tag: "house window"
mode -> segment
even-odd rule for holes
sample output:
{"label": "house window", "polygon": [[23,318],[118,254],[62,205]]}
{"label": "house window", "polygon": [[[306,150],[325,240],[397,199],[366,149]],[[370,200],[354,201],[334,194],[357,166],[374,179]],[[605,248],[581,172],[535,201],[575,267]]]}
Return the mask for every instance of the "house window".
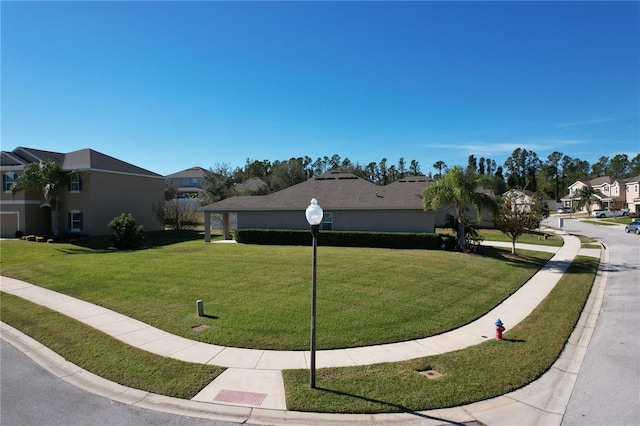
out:
{"label": "house window", "polygon": [[609,186],[605,184],[603,188],[603,191],[606,193],[610,192],[609,191]]}
{"label": "house window", "polygon": [[16,173],[7,173],[3,174],[3,191],[6,192],[10,192],[11,190],[11,186],[15,181],[16,177]]}
{"label": "house window", "polygon": [[69,232],[81,232],[83,229],[83,213],[77,210],[74,210],[68,213],[68,222]]}
{"label": "house window", "polygon": [[191,181],[191,185],[197,187],[198,185],[198,179],[196,178],[192,178]]}
{"label": "house window", "polygon": [[328,213],[324,212],[323,219],[321,224],[320,227],[321,230],[332,230],[333,228],[333,213]]}
{"label": "house window", "polygon": [[187,178],[183,178],[182,181],[182,186],[188,186],[189,184],[189,179]]}
{"label": "house window", "polygon": [[72,192],[80,192],[82,189],[82,184],[80,176],[72,176],[70,180],[69,186],[69,190]]}
{"label": "house window", "polygon": [[637,193],[638,193],[638,185],[637,183],[634,187],[634,192]]}

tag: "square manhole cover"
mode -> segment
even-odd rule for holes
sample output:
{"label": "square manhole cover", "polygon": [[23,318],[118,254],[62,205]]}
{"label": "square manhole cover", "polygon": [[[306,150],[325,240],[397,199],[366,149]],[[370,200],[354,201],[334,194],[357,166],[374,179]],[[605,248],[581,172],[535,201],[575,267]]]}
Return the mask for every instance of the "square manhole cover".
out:
{"label": "square manhole cover", "polygon": [[420,374],[428,378],[429,379],[438,379],[444,376],[443,375],[443,374],[435,370],[427,370],[423,371],[419,371]]}
{"label": "square manhole cover", "polygon": [[197,331],[201,331],[205,329],[209,328],[209,326],[205,324],[201,324],[203,325],[200,325],[192,327],[192,330]]}

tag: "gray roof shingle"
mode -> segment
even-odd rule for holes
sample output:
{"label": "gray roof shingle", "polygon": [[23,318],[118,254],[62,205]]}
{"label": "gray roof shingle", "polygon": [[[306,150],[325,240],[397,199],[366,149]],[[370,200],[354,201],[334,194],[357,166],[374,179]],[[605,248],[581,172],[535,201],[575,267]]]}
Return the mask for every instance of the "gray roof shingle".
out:
{"label": "gray roof shingle", "polygon": [[353,174],[340,171],[331,171],[301,183],[271,194],[258,196],[236,196],[205,206],[200,210],[220,212],[226,211],[269,210],[305,210],[311,199],[316,198],[323,209],[337,210],[360,209],[422,209],[421,193],[430,182],[424,176],[408,178],[386,186],[378,186]]}
{"label": "gray roof shingle", "polygon": [[161,175],[115,158],[91,149],[84,149],[68,153],[67,154],[22,147],[18,147],[11,153],[21,158],[27,163],[43,161],[53,161],[58,164],[65,170],[76,170],[80,171],[87,170],[104,171],[146,176],[161,177]]}
{"label": "gray roof shingle", "polygon": [[206,171],[203,167],[196,166],[165,176],[168,178],[200,178],[204,177]]}

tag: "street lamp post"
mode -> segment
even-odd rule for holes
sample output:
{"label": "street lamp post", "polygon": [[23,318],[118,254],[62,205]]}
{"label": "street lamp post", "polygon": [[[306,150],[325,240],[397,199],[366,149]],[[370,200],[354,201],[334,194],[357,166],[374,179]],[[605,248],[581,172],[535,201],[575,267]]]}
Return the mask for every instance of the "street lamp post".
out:
{"label": "street lamp post", "polygon": [[310,356],[310,387],[315,389],[316,349],[316,279],[317,237],[319,233],[319,229],[323,218],[323,209],[317,204],[317,200],[313,198],[310,203],[305,212],[306,218],[311,228],[313,247],[312,278],[312,296],[311,319],[311,333]]}

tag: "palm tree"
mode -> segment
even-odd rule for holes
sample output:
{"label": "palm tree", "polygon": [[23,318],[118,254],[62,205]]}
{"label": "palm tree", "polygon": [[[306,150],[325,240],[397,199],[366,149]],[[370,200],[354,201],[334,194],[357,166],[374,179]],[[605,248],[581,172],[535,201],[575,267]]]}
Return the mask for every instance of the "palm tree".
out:
{"label": "palm tree", "polygon": [[66,183],[75,172],[66,172],[62,170],[61,166],[51,160],[35,163],[31,163],[25,166],[23,174],[17,177],[11,187],[12,194],[22,191],[40,191],[44,202],[51,208],[51,220],[52,230],[54,237],[59,236],[59,205],[58,201],[59,195],[59,189],[61,185]]}
{"label": "palm tree", "polygon": [[492,187],[493,181],[485,176],[480,175],[476,173],[467,173],[459,166],[454,166],[441,178],[434,181],[423,191],[423,205],[425,210],[436,210],[442,207],[451,205],[454,209],[454,213],[458,227],[457,234],[459,246],[463,249],[465,248],[465,235],[464,222],[467,206],[472,205],[476,207],[478,218],[480,217],[481,210],[485,208],[495,211],[497,207],[497,202],[491,195],[477,191],[481,187],[487,189]]}
{"label": "palm tree", "polygon": [[593,188],[589,186],[583,186],[577,193],[578,199],[576,203],[576,208],[581,211],[586,205],[588,215],[591,216],[591,205],[595,202],[599,200],[598,195],[602,195],[600,191]]}

